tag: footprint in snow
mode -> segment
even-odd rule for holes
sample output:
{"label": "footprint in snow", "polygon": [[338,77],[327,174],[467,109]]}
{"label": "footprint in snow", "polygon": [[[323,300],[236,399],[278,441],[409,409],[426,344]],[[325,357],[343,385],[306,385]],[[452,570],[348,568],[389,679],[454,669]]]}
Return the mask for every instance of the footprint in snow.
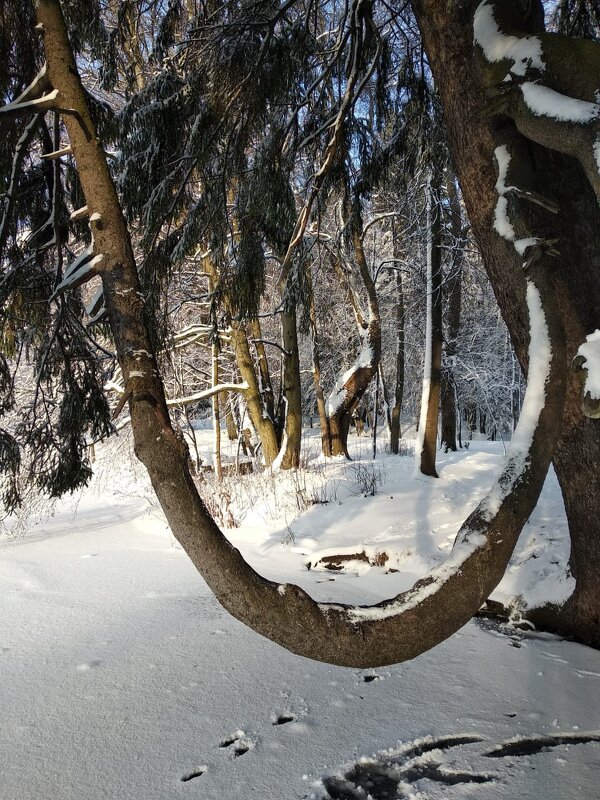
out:
{"label": "footprint in snow", "polygon": [[363,683],[371,683],[386,680],[384,679],[390,675],[383,675],[379,673],[368,671],[370,672],[364,673],[356,673],[357,681],[358,684]]}
{"label": "footprint in snow", "polygon": [[543,651],[541,653],[542,656],[551,660],[557,663],[565,664],[569,664],[569,661],[554,654],[549,652]]}
{"label": "footprint in snow", "polygon": [[224,739],[219,743],[219,747],[224,749],[232,746],[234,757],[240,757],[256,746],[256,741],[246,735],[243,730],[237,730],[235,733]]}
{"label": "footprint in snow", "polygon": [[[474,753],[475,757],[485,759],[496,759],[529,757],[555,748],[600,742],[600,732],[594,731],[583,733],[564,732],[546,736],[517,736],[489,749],[485,747],[483,737],[471,734],[441,737],[425,737],[382,752],[372,758],[362,758],[334,774],[324,776],[320,782],[325,793],[322,797],[332,800],[362,800],[367,796],[373,800],[387,800],[391,798],[406,800],[414,796],[410,786],[424,779],[447,786],[492,783],[499,779],[497,775],[487,770],[477,771],[473,768],[465,770],[456,768],[452,763],[444,763],[445,755],[449,750],[468,745],[481,745],[481,751]],[[491,765],[490,761],[483,761],[486,767]]]}
{"label": "footprint in snow", "polygon": [[296,721],[296,715],[290,712],[285,712],[277,715],[273,715],[271,719],[272,725],[277,726],[283,725],[289,723]]}
{"label": "footprint in snow", "polygon": [[180,779],[181,782],[188,782],[196,778],[201,777],[205,773],[207,769],[207,765],[203,765],[198,767],[183,775]]}

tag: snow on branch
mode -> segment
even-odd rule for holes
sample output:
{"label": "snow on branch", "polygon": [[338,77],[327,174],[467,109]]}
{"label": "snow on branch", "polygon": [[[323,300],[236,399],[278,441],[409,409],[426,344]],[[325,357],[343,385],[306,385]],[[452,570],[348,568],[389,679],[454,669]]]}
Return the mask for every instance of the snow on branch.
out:
{"label": "snow on branch", "polygon": [[247,381],[239,384],[227,383],[219,384],[206,390],[182,397],[167,399],[166,403],[168,407],[180,405],[188,405],[211,397],[222,392],[245,392],[249,387]]}
{"label": "snow on branch", "polygon": [[88,205],[83,206],[74,210],[70,215],[69,219],[72,221],[76,221],[78,220],[87,218],[89,215]]}
{"label": "snow on branch", "polygon": [[[541,32],[538,36],[510,35],[504,32],[503,25],[511,30],[519,25],[519,10],[511,4],[493,0],[484,0],[477,8],[474,19],[474,40],[485,60],[483,74],[488,93],[492,99],[487,110],[491,115],[505,114],[512,118],[521,134],[538,144],[574,157],[580,161],[596,193],[600,196],[600,105],[597,92],[597,74],[600,67],[600,43]],[[565,70],[566,46],[569,52],[568,75]]]}
{"label": "snow on branch", "polygon": [[47,94],[35,99],[22,102],[15,101],[0,108],[0,114],[9,117],[19,117],[25,115],[47,111],[57,108],[58,89],[55,89]]}
{"label": "snow on branch", "polygon": [[501,145],[495,149],[494,153],[498,169],[498,178],[495,186],[498,196],[494,217],[494,228],[501,237],[512,242],[519,255],[523,257],[527,248],[539,244],[539,239],[531,237],[518,239],[508,216],[508,194],[515,189],[506,183],[511,159],[507,146]]}
{"label": "snow on branch", "polygon": [[63,292],[68,289],[72,289],[81,285],[97,274],[97,268],[104,258],[102,254],[94,255],[92,248],[86,248],[69,266],[65,272],[63,279],[56,288],[51,298],[54,299]]}
{"label": "snow on branch", "polygon": [[353,365],[337,380],[326,402],[326,410],[329,417],[335,416],[343,406],[348,394],[347,386],[354,376],[357,373],[362,369],[372,367],[374,360],[374,353],[372,345],[366,331],[362,337],[362,342],[361,349],[357,358]]}
{"label": "snow on branch", "polygon": [[72,154],[72,147],[69,145],[65,147],[48,153],[41,154],[40,158],[44,160],[53,160],[58,159],[64,156]]}

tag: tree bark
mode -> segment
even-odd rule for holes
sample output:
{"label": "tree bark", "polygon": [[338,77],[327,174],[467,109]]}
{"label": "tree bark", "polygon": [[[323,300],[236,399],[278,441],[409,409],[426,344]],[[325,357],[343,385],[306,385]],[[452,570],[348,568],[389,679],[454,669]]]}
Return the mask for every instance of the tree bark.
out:
{"label": "tree bark", "polygon": [[331,450],[331,437],[326,409],[325,398],[322,386],[321,377],[320,352],[320,343],[314,297],[314,293],[311,289],[309,311],[312,352],[313,372],[313,382],[320,427],[322,452],[324,456],[328,457],[332,455]]}
{"label": "tree bark", "polygon": [[292,309],[283,311],[281,315],[282,335],[282,344],[284,349],[283,370],[283,392],[285,403],[284,433],[278,458],[278,463],[282,469],[299,468],[300,459],[302,428],[302,406],[296,312]]}
{"label": "tree bark", "polygon": [[464,239],[460,205],[456,189],[454,176],[448,182],[450,224],[454,250],[450,265],[450,273],[445,283],[448,301],[446,334],[441,376],[441,445],[445,452],[457,450],[456,435],[456,421],[457,417],[456,400],[456,385],[454,373],[454,364],[457,348],[457,339],[459,334],[462,291],[462,272]]}
{"label": "tree bark", "polygon": [[249,387],[244,396],[247,405],[249,418],[262,444],[264,462],[267,466],[272,464],[278,456],[279,448],[273,420],[266,416],[262,400],[262,396],[257,379],[246,332],[242,322],[232,321],[231,328],[231,341],[242,380],[246,382]]}
{"label": "tree bark", "polygon": [[439,172],[434,168],[428,179],[427,188],[427,280],[426,300],[427,316],[423,387],[420,421],[415,454],[418,462],[418,469],[422,474],[437,478],[436,456],[439,408],[442,349],[441,244],[440,181]]}
{"label": "tree bark", "polygon": [[[537,194],[551,199],[559,211],[555,214],[531,203],[521,209],[521,217],[532,219],[538,236],[546,241],[559,238],[558,253],[549,262],[549,274],[567,336],[567,364],[571,362],[586,335],[597,327],[597,310],[600,306],[600,212],[597,199],[579,164],[572,158],[521,137],[507,116],[490,116],[481,67],[473,52],[473,16],[478,0],[449,4],[440,0],[415,0],[414,5],[430,64],[442,102],[451,150],[467,211],[489,277],[521,365],[526,370],[528,366],[523,264],[513,246],[499,235],[494,227],[496,200],[494,162],[495,148],[510,134],[515,148],[527,150],[532,175],[525,178]],[[585,418],[581,409],[581,394],[576,373],[570,373],[560,440],[553,459],[564,498],[571,539],[571,569],[576,579],[576,591],[564,607],[544,612],[544,621],[556,630],[596,645],[600,643],[600,516],[597,512],[597,499],[600,495],[600,432],[595,421]],[[541,7],[536,0],[533,22],[525,16],[521,19],[523,33],[538,33]],[[522,6],[511,3],[513,13]]]}
{"label": "tree bark", "polygon": [[375,286],[367,264],[359,225],[356,221],[352,236],[356,270],[367,295],[368,317],[363,314],[358,296],[344,274],[339,262],[334,262],[334,266],[354,311],[361,343],[361,349],[357,360],[352,368],[338,382],[331,393],[327,402],[327,409],[329,440],[329,450],[332,456],[342,456],[349,457],[347,442],[353,413],[359,404],[379,366],[381,354],[381,331],[379,307]]}
{"label": "tree bark", "polygon": [[247,325],[247,329],[252,339],[256,350],[258,371],[260,386],[260,392],[265,415],[274,422],[275,416],[274,396],[267,355],[265,346],[262,340],[262,332],[260,322],[257,318],[249,321]]}
{"label": "tree bark", "polygon": [[[394,271],[396,291],[395,303],[396,309],[396,365],[394,391],[394,404],[391,410],[390,427],[390,449],[393,454],[399,454],[399,442],[401,435],[401,412],[404,389],[405,365],[405,312],[404,291],[402,273],[400,269]],[[400,249],[396,234],[395,220],[392,224],[393,248],[395,260],[399,257]]]}

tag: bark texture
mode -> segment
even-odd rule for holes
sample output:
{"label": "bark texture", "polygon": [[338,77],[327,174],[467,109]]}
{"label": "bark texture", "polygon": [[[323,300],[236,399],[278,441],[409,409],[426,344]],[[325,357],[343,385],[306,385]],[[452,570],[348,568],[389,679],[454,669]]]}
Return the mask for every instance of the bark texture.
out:
{"label": "bark texture", "polygon": [[441,417],[441,445],[445,452],[457,450],[456,433],[457,410],[456,405],[456,385],[454,375],[454,364],[457,348],[457,340],[460,328],[460,319],[462,292],[462,264],[464,239],[460,203],[457,194],[454,177],[448,181],[448,188],[450,225],[454,250],[445,284],[445,293],[447,297],[447,324],[441,376],[441,395],[440,399]]}
{"label": "bark texture", "polygon": [[326,455],[349,457],[347,443],[353,413],[360,403],[372,379],[378,371],[381,354],[381,328],[379,307],[375,285],[367,263],[362,240],[360,222],[353,221],[354,228],[352,236],[356,272],[353,277],[358,278],[367,298],[367,314],[363,312],[357,291],[344,271],[340,262],[335,260],[333,265],[350,304],[353,309],[361,343],[361,350],[357,361],[353,367],[345,374],[343,384],[336,387],[329,398],[327,412],[327,430],[329,438]]}
{"label": "bark texture", "polygon": [[440,189],[439,173],[435,169],[428,182],[427,189],[427,287],[426,295],[427,317],[423,388],[420,423],[417,441],[418,468],[422,474],[437,478],[436,459],[442,353],[442,293],[441,254],[441,222],[439,193]]}
{"label": "bark texture", "polygon": [[[393,454],[399,454],[399,442],[401,435],[401,413],[404,389],[405,365],[405,305],[402,273],[400,269],[396,269],[394,273],[395,277],[396,296],[395,301],[396,333],[396,364],[394,388],[394,402],[390,414],[390,449]],[[394,259],[400,259],[400,248],[396,233],[395,220],[392,224],[393,247]]]}

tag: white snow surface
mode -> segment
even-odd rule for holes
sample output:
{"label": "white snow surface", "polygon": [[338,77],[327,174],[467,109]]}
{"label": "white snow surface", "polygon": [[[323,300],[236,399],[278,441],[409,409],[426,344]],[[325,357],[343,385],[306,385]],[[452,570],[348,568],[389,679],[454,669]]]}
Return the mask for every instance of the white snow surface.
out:
{"label": "white snow surface", "polygon": [[586,360],[584,366],[587,371],[585,386],[585,391],[590,393],[591,399],[600,399],[600,330],[597,329],[586,337],[586,342],[579,347],[577,355],[583,356]]}
{"label": "white snow surface", "polygon": [[[404,759],[419,770],[437,763],[444,773],[484,773],[490,781],[447,785],[414,771],[402,773],[401,796],[421,800],[513,800],[578,800],[596,797],[600,778],[600,743],[564,743],[533,754],[491,758],[485,754],[506,742],[541,736],[572,736],[600,729],[600,652],[547,635],[472,622],[440,646],[408,663],[386,668],[362,670],[334,667],[294,656],[231,618],[219,605],[168,530],[139,466],[113,444],[99,450],[98,473],[84,495],[59,502],[52,517],[28,523],[24,534],[10,536],[11,520],[0,540],[0,800],[113,800],[168,800],[197,797],[203,800],[328,798],[327,783],[356,766]],[[461,522],[488,490],[503,454],[501,443],[472,442],[469,451],[439,456],[440,479],[435,481],[414,476],[412,458],[380,454],[374,463],[368,457],[372,444],[368,437],[349,437],[354,463],[318,457],[318,431],[304,441],[310,468],[301,472],[259,473],[224,483],[233,516],[241,525],[225,532],[255,568],[281,585],[299,583],[320,601],[371,603],[399,593],[446,557]],[[523,533],[506,576],[492,597],[517,606],[565,599],[574,587],[566,572],[568,537],[559,487],[551,473],[538,506]],[[322,555],[361,552],[388,555],[383,567],[348,560],[340,573],[317,565]],[[381,483],[375,496],[362,496],[361,469],[377,472]],[[481,742],[444,745],[443,736],[481,736]],[[211,449],[211,430],[195,431],[203,455]],[[300,514],[297,491],[316,502]],[[414,745],[426,749],[425,755],[410,754]]]}
{"label": "white snow surface", "polygon": [[510,35],[503,34],[498,26],[490,0],[484,0],[478,7],[474,16],[474,38],[476,43],[480,45],[487,60],[492,63],[508,60],[513,62],[510,72],[515,75],[523,76],[531,68],[543,71],[545,67],[543,56],[541,40],[539,38],[530,36],[521,38]]}

